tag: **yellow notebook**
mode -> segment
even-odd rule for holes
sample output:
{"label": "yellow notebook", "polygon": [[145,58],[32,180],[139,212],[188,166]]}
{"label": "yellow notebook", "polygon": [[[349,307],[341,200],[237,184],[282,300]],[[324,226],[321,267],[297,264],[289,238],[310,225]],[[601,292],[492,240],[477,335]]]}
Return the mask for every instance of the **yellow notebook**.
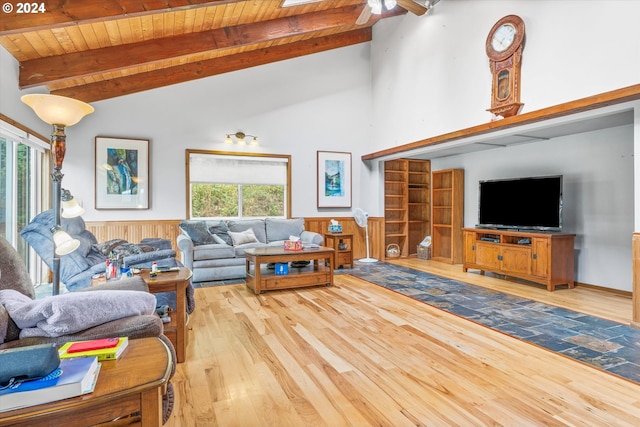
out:
{"label": "yellow notebook", "polygon": [[119,343],[114,347],[70,353],[67,351],[72,344],[84,341],[77,341],[67,342],[58,349],[60,359],[64,359],[78,357],[97,356],[99,361],[116,360],[124,351],[128,345],[128,337],[119,337]]}

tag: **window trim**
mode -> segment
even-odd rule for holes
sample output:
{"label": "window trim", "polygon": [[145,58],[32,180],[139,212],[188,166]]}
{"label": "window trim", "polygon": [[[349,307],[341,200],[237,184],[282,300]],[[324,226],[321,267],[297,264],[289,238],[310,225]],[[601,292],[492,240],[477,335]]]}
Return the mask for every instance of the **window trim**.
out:
{"label": "window trim", "polygon": [[287,165],[286,168],[286,209],[285,214],[286,218],[291,218],[291,164],[291,155],[260,153],[238,152],[219,151],[213,150],[187,149],[185,150],[186,176],[186,206],[186,216],[191,220],[191,189],[190,166],[190,158],[191,154],[225,156],[264,158],[265,157],[285,160]]}
{"label": "window trim", "polygon": [[[29,210],[34,215],[41,212],[50,202],[50,184],[49,177],[51,157],[50,152],[50,142],[47,138],[1,113],[0,114],[0,133],[7,141],[11,141],[13,146],[12,162],[16,161],[17,144],[22,144],[29,147],[33,154],[30,160],[30,167],[34,174],[31,181],[32,192],[28,202],[30,206]],[[36,253],[34,249],[29,244],[28,260],[25,260],[32,281],[37,288],[43,281],[47,281],[47,274],[48,268]],[[9,230],[7,239],[12,246],[17,247],[17,241],[19,237],[19,230]],[[11,203],[11,209],[15,210],[16,206],[15,199]],[[11,220],[15,221],[15,211],[9,215]],[[11,169],[12,179],[16,178],[15,170]]]}

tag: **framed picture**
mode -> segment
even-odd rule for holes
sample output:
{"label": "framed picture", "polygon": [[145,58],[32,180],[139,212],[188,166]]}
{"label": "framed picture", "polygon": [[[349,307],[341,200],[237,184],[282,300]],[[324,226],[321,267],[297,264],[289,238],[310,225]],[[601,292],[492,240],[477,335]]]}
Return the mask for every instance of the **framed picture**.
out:
{"label": "framed picture", "polygon": [[345,152],[339,152],[317,151],[317,204],[318,208],[342,207],[351,207],[351,187],[352,183],[351,166],[351,153]]}
{"label": "framed picture", "polygon": [[105,137],[95,137],[95,209],[149,209],[149,140]]}

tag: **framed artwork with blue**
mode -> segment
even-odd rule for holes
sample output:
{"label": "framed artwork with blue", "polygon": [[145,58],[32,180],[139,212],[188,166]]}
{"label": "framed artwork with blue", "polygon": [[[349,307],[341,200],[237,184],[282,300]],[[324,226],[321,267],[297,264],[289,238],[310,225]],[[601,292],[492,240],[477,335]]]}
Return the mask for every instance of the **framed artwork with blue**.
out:
{"label": "framed artwork with blue", "polygon": [[318,208],[350,208],[352,203],[351,190],[352,185],[351,160],[351,153],[343,152],[317,151],[317,204]]}
{"label": "framed artwork with blue", "polygon": [[149,209],[149,140],[105,137],[95,137],[95,209]]}

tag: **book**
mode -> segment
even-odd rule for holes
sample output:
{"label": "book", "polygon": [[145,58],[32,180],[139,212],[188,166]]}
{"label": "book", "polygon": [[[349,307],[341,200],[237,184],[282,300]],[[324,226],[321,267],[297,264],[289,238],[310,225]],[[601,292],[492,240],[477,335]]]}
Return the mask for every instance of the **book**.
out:
{"label": "book", "polygon": [[98,362],[98,358],[94,356],[62,360],[58,368],[44,378],[17,383],[0,389],[0,411],[6,411],[23,407],[38,405],[90,393],[94,390],[101,366]]}
{"label": "book", "polygon": [[112,347],[76,352],[69,352],[69,349],[74,345],[80,343],[89,343],[94,340],[86,341],[76,341],[68,342],[61,346],[58,351],[60,359],[67,359],[69,358],[95,356],[101,361],[116,360],[124,351],[128,345],[128,337],[118,337],[118,344]]}
{"label": "book", "polygon": [[180,271],[180,267],[176,267],[158,267],[157,268],[156,272],[159,273],[174,272],[178,272]]}
{"label": "book", "polygon": [[119,338],[115,337],[110,338],[106,338],[86,341],[73,342],[68,348],[66,352],[71,353],[85,352],[87,351],[103,349],[116,347],[119,343]]}

